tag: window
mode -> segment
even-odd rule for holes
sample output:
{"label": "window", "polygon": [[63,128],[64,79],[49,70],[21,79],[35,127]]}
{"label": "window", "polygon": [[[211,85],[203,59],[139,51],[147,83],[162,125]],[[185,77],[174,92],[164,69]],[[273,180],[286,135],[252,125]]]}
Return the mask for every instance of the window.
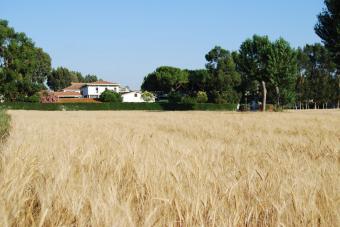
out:
{"label": "window", "polygon": [[138,94],[136,93],[135,92],[134,97],[138,97]]}
{"label": "window", "polygon": [[96,88],[96,93],[98,93],[98,89],[99,90],[97,86]]}

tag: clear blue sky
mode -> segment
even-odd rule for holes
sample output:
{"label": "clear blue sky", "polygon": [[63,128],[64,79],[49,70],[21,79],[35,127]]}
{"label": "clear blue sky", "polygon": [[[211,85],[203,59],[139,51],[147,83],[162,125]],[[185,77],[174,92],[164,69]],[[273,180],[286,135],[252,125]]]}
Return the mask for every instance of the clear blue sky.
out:
{"label": "clear blue sky", "polygon": [[62,66],[87,74],[96,74],[103,79],[127,85],[135,89],[139,88],[145,75],[162,65],[167,65],[190,69],[203,68],[205,64],[204,55],[217,44],[229,50],[237,50],[242,42],[254,34],[267,35],[272,39],[283,37],[295,47],[320,41],[314,32],[313,27],[317,20],[316,16],[324,7],[323,0],[175,0],[114,1],[94,0],[60,0],[56,1],[42,0],[2,0],[0,12],[0,18],[8,20],[11,26],[18,31],[24,32],[30,37],[51,56],[53,67]]}

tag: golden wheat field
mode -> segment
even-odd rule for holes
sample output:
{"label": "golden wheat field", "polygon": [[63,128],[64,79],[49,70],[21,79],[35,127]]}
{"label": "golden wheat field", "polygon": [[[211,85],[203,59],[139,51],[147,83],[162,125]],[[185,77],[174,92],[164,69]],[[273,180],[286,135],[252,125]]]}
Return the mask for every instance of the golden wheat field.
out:
{"label": "golden wheat field", "polygon": [[340,111],[320,111],[272,113],[190,112],[132,112],[65,112],[9,111],[12,126],[10,135],[1,148],[0,163],[0,226],[340,226]]}

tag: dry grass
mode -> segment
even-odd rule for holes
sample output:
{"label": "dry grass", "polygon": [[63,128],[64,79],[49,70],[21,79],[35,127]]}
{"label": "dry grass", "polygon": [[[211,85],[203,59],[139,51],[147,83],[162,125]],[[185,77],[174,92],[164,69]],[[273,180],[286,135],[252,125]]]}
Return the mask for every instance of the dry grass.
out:
{"label": "dry grass", "polygon": [[0,226],[199,226],[340,226],[339,216],[340,212],[340,111],[319,111],[284,113],[249,113],[243,114],[219,112],[56,112],[10,111],[13,128],[0,157]]}

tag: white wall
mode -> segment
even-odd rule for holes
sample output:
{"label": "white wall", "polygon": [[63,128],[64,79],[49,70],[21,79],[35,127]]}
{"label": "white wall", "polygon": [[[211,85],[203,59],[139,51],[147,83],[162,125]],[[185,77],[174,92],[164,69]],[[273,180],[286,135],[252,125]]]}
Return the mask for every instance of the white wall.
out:
{"label": "white wall", "polygon": [[[92,96],[96,96],[99,97],[103,91],[104,92],[107,89],[112,91],[119,92],[119,85],[113,86],[98,86],[92,85],[90,86],[86,86],[82,88],[82,93],[84,97]],[[98,88],[98,92],[97,90],[96,88]]]}
{"label": "white wall", "polygon": [[142,99],[141,94],[140,92],[129,92],[131,93],[122,94],[123,100],[123,102],[146,102]]}

